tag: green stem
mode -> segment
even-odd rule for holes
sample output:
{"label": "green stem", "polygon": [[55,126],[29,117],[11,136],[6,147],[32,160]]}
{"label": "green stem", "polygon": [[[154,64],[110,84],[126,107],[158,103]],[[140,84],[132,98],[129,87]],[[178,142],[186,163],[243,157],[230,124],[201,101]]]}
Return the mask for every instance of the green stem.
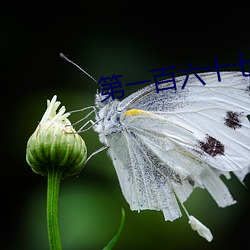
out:
{"label": "green stem", "polygon": [[48,236],[50,248],[50,250],[61,250],[60,234],[59,229],[59,210],[58,212],[59,205],[58,207],[59,199],[59,194],[60,182],[62,173],[61,169],[57,167],[52,167],[54,168],[48,168],[48,173],[47,194],[47,222]]}

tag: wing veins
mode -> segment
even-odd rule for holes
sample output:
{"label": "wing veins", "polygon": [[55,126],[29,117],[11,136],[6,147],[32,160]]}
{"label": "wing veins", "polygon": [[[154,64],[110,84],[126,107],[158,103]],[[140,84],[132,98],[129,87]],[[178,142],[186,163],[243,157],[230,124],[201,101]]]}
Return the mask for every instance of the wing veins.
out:
{"label": "wing veins", "polygon": [[[149,197],[150,198],[147,190],[144,176],[144,171],[143,173],[141,165],[136,166],[139,167],[141,172],[143,176],[142,180],[143,178],[143,181],[144,189],[146,193],[147,201],[149,207],[150,207],[149,204],[149,199],[150,201]],[[131,138],[133,138],[133,142],[140,148],[141,152],[144,153],[143,150],[141,150],[141,147],[134,138],[132,135]],[[136,176],[134,172],[134,168],[132,166],[133,176],[134,174],[134,178],[136,181]],[[125,135],[128,142],[128,136],[125,132]],[[137,155],[133,153],[135,156],[138,162],[138,158]],[[140,196],[137,191],[137,197],[141,197]],[[138,185],[136,190],[139,190]],[[128,150],[130,151],[130,155],[131,153],[132,155],[131,150]],[[129,147],[129,149],[131,148],[133,147]],[[126,132],[129,133],[129,132],[130,131]],[[138,200],[140,200],[139,198]],[[137,181],[136,182],[137,184]]]}

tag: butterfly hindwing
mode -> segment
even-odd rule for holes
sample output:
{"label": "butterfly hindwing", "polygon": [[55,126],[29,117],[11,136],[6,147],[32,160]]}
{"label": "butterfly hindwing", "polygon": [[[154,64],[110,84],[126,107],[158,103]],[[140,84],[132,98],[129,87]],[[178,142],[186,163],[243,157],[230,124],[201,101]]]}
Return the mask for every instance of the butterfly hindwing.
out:
{"label": "butterfly hindwing", "polygon": [[[115,141],[110,141],[109,154],[113,161],[118,177],[123,194],[130,205],[131,209],[139,211],[147,209],[163,211],[165,218],[172,221],[181,216],[181,213],[173,190],[170,183],[171,176],[161,174],[159,169],[160,167],[160,163],[156,156],[150,151],[146,151],[144,142],[138,137],[133,135],[132,131],[124,131],[123,134],[118,136]],[[126,147],[124,147],[124,142],[126,143]],[[112,147],[116,144],[116,148]],[[165,173],[169,170],[165,169]],[[158,168],[155,168],[157,164]]]}

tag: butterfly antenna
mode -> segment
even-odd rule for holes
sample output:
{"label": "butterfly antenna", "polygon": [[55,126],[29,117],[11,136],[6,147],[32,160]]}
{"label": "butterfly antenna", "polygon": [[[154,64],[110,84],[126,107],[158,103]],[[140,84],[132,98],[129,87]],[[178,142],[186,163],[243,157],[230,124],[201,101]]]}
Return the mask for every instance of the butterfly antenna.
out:
{"label": "butterfly antenna", "polygon": [[76,67],[81,71],[84,73],[94,81],[98,84],[98,81],[84,70],[78,65],[72,61],[62,53],[60,53],[60,57],[67,61]]}

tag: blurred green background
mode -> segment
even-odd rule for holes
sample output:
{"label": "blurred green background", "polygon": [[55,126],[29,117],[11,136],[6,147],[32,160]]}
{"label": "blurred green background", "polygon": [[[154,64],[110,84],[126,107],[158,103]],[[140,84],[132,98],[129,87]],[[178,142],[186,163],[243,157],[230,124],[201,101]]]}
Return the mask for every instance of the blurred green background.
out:
{"label": "blurred green background", "polygon": [[[27,2],[20,1],[2,4],[1,12],[1,34],[2,130],[3,137],[2,150],[2,218],[1,249],[47,250],[48,246],[46,226],[46,178],[34,174],[25,161],[26,142],[35,129],[46,107],[46,100],[57,94],[59,100],[69,111],[93,105],[97,86],[92,80],[58,56],[62,51],[98,80],[103,76],[107,77],[113,74],[123,74],[122,84],[153,78],[149,70],[176,65],[175,74],[179,70],[188,69],[188,62],[195,67],[208,67],[214,65],[214,57],[218,58],[219,64],[233,64],[239,62],[238,52],[241,52],[244,60],[250,59],[249,34],[249,20],[246,8],[239,6],[229,6],[229,2],[221,9],[216,2],[197,4],[170,3],[166,1],[137,3],[133,1],[106,2],[61,2],[57,1]],[[132,212],[122,196],[114,168],[105,151],[90,159],[79,177],[70,177],[62,181],[60,193],[60,225],[63,250],[102,249],[111,238],[119,224],[122,206],[126,213],[125,224],[121,235],[114,249],[222,249],[235,245],[240,249],[248,249],[249,225],[249,189],[240,184],[234,177],[226,182],[237,201],[236,205],[223,209],[218,207],[205,190],[196,190],[185,204],[189,211],[211,229],[214,239],[210,244],[190,229],[185,216],[173,222],[165,222],[161,212],[153,211]],[[93,130],[82,134],[87,146],[89,154],[102,146]],[[144,86],[138,85],[124,88],[125,96]],[[76,121],[84,114],[78,114],[71,117],[71,121]],[[250,187],[250,176],[245,180],[246,186]],[[250,72],[250,62],[245,69]]]}

